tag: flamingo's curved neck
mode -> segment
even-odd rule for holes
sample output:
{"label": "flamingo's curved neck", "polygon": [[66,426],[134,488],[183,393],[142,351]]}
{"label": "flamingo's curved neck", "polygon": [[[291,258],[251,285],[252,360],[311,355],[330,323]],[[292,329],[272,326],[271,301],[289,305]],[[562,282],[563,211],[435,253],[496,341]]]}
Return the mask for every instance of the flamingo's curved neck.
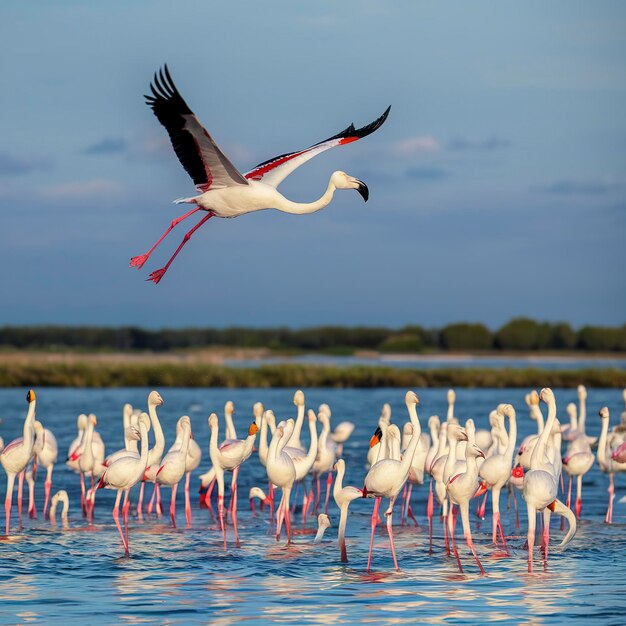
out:
{"label": "flamingo's curved neck", "polygon": [[233,420],[232,415],[233,414],[231,410],[225,410],[224,414],[225,420],[225,433],[226,439],[237,439],[236,431]]}
{"label": "flamingo's curved neck", "polygon": [[411,423],[413,427],[413,432],[406,450],[402,458],[401,465],[402,471],[408,474],[409,470],[412,465],[414,456],[421,436],[421,428],[417,414],[416,405],[410,402],[407,406]]}
{"label": "flamingo's curved neck", "polygon": [[305,409],[304,404],[299,404],[297,411],[297,417],[295,423],[293,434],[290,438],[288,445],[292,447],[301,448],[301,432],[303,424]]}
{"label": "flamingo's curved neck", "polygon": [[34,401],[29,403],[27,415],[24,422],[23,429],[23,443],[30,449],[34,445],[35,431],[34,424],[35,418],[35,414],[36,402]]}
{"label": "flamingo's curved neck", "polygon": [[310,203],[298,203],[289,200],[282,195],[275,208],[283,212],[294,214],[307,214],[315,212],[327,206],[332,200],[336,187],[332,182],[329,182],[327,189],[319,199]]}
{"label": "flamingo's curved neck", "polygon": [[509,463],[512,463],[513,456],[515,451],[517,435],[516,415],[513,411],[509,417],[509,422],[508,443],[506,449],[505,456]]}
{"label": "flamingo's curved neck", "polygon": [[546,445],[552,431],[556,417],[556,403],[550,400],[548,407],[548,415],[546,423],[531,456],[530,465],[531,469],[541,469],[545,461],[545,457]]}
{"label": "flamingo's curved neck", "polygon": [[598,443],[597,455],[599,464],[604,468],[608,467],[607,466],[607,443],[609,422],[609,418],[602,418],[601,432]]}
{"label": "flamingo's curved neck", "polygon": [[268,449],[267,438],[267,434],[268,424],[264,415],[261,421],[259,436],[259,446],[258,450],[259,458],[263,466],[266,466],[267,462]]}
{"label": "flamingo's curved neck", "polygon": [[318,450],[319,444],[315,420],[310,419],[309,423],[310,435],[310,443],[308,452],[306,457],[305,466],[312,467],[317,457]]}
{"label": "flamingo's curved neck", "polygon": [[345,466],[342,464],[338,464],[337,469],[337,474],[335,480],[333,493],[335,500],[343,488],[343,480],[345,472]]}
{"label": "flamingo's curved neck", "polygon": [[579,402],[580,402],[580,406],[578,418],[578,428],[581,434],[585,434],[586,409],[586,399],[581,396]]}
{"label": "flamingo's curved neck", "polygon": [[533,410],[537,424],[537,432],[540,436],[544,429],[544,419],[543,414],[539,405],[533,405]]}
{"label": "flamingo's curved neck", "polygon": [[154,430],[155,444],[151,451],[156,456],[160,459],[164,452],[165,442],[163,431],[157,413],[155,404],[150,403],[148,408],[152,426]]}
{"label": "flamingo's curved neck", "polygon": [[140,466],[145,469],[147,465],[148,455],[149,450],[148,435],[148,431],[146,426],[143,422],[139,422],[139,427],[141,439]]}

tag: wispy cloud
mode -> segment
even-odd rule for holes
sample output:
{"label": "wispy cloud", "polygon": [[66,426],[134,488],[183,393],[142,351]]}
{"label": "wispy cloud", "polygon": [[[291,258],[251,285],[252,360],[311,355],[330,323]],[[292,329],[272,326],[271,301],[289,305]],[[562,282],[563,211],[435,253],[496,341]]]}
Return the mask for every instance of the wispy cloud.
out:
{"label": "wispy cloud", "polygon": [[624,180],[610,178],[590,180],[577,180],[565,179],[556,181],[548,184],[535,186],[530,189],[545,194],[556,195],[582,195],[589,196],[604,195],[612,192],[621,190],[625,188]]}
{"label": "wispy cloud", "polygon": [[127,142],[122,138],[116,138],[106,137],[101,140],[86,147],[83,151],[84,154],[93,155],[98,155],[117,154],[125,152],[127,147]]}
{"label": "wispy cloud", "polygon": [[44,187],[39,191],[40,196],[46,199],[53,200],[81,200],[107,198],[117,195],[122,191],[123,187],[115,181],[106,179],[93,179],[88,181],[72,181],[55,185]]}
{"label": "wispy cloud", "polygon": [[405,174],[406,178],[417,181],[435,181],[443,179],[448,176],[447,172],[441,168],[433,167],[411,167],[406,170]]}
{"label": "wispy cloud", "polygon": [[438,152],[441,148],[439,143],[433,136],[417,136],[393,143],[390,147],[389,150],[392,155],[396,157],[404,158],[417,156],[421,154]]}
{"label": "wispy cloud", "polygon": [[5,152],[0,152],[0,176],[16,176],[25,175],[35,171],[49,170],[52,166],[52,160],[40,157],[26,157],[18,156]]}
{"label": "wispy cloud", "polygon": [[482,139],[472,139],[461,137],[457,137],[450,140],[446,146],[447,150],[454,151],[492,151],[510,147],[510,141],[502,138],[496,135],[490,137]]}

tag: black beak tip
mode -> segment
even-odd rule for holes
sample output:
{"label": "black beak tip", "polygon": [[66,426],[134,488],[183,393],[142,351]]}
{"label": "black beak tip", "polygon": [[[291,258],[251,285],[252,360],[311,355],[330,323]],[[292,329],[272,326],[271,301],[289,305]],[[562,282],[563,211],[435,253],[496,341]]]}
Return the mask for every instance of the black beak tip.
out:
{"label": "black beak tip", "polygon": [[359,181],[359,186],[356,190],[362,197],[365,203],[366,201],[367,203],[369,196],[369,191],[367,185],[361,181]]}

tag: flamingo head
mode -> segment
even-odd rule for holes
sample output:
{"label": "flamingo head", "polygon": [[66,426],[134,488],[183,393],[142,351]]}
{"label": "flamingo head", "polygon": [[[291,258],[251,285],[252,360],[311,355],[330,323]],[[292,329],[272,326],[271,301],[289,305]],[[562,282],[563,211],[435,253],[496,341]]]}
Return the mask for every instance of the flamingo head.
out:
{"label": "flamingo head", "polygon": [[455,402],[456,398],[456,394],[454,390],[453,389],[449,389],[447,393],[447,400],[448,404],[452,404]]}
{"label": "flamingo head", "polygon": [[308,420],[309,422],[313,422],[314,424],[317,420],[317,417],[314,410],[310,409],[309,409],[307,414]]}
{"label": "flamingo head", "polygon": [[344,470],[345,468],[345,463],[344,459],[340,458],[336,462],[333,467],[333,471],[339,471],[339,469]]}
{"label": "flamingo head", "polygon": [[301,390],[297,390],[294,395],[293,401],[295,406],[304,406],[305,402],[305,399],[304,394]]}
{"label": "flamingo head", "polygon": [[385,403],[382,408],[380,419],[388,423],[390,422],[391,414],[391,408],[389,404],[390,403]]}
{"label": "flamingo head", "polygon": [[373,436],[371,437],[369,445],[370,447],[371,448],[380,443],[380,442],[382,438],[382,431],[379,425],[375,431]]}
{"label": "flamingo head", "polygon": [[30,404],[36,401],[36,395],[33,389],[30,389],[27,394],[27,396],[26,398],[28,403]]}
{"label": "flamingo head", "polygon": [[580,400],[585,400],[587,397],[587,391],[584,385],[578,385],[577,390],[578,396]]}
{"label": "flamingo head", "polygon": [[599,412],[599,416],[603,419],[608,419],[609,417],[609,411],[608,407],[604,406],[606,407],[602,407]]}
{"label": "flamingo head", "polygon": [[79,431],[83,431],[87,428],[88,419],[86,414],[80,414],[77,419],[77,427]]}
{"label": "flamingo head", "polygon": [[331,527],[331,523],[329,518],[327,514],[322,513],[318,515],[318,528],[329,528]]}
{"label": "flamingo head", "polygon": [[94,428],[97,424],[97,420],[96,415],[92,413],[93,414],[90,414],[88,418],[88,422],[89,424],[94,426]]}
{"label": "flamingo head", "polygon": [[363,198],[366,203],[370,194],[367,186],[364,182],[341,171],[334,171],[330,180],[336,189],[355,189]]}
{"label": "flamingo head", "polygon": [[257,425],[260,424],[264,411],[264,405],[260,402],[256,402],[253,406],[253,413],[255,417],[255,421],[257,422]]}
{"label": "flamingo head", "polygon": [[139,416],[137,422],[139,426],[144,426],[144,427],[148,433],[151,427],[151,423],[150,418],[148,414],[144,412],[142,412]]}
{"label": "flamingo head", "polygon": [[471,457],[477,458],[481,458],[485,459],[485,455],[483,451],[478,446],[474,444],[474,445],[470,446],[466,454],[469,453]]}
{"label": "flamingo head", "polygon": [[577,408],[575,403],[569,403],[566,408],[566,411],[570,419],[575,416],[576,416],[577,412]]}
{"label": "flamingo head", "polygon": [[324,403],[320,405],[318,409],[318,413],[322,413],[326,414],[329,419],[332,415],[332,413],[330,408],[328,404]]}
{"label": "flamingo head", "polygon": [[458,425],[453,423],[448,426],[448,435],[447,435],[449,439],[454,439],[457,441],[468,441],[468,436],[464,428]]}
{"label": "flamingo head", "polygon": [[433,415],[429,417],[428,423],[429,429],[434,430],[439,430],[440,424],[440,420],[438,416],[437,415]]}
{"label": "flamingo head", "polygon": [[419,399],[416,393],[411,390],[406,392],[405,399],[405,404],[408,406],[415,406],[419,405]]}
{"label": "flamingo head", "polygon": [[539,404],[539,394],[534,390],[529,394],[530,398],[530,405],[538,406]]}
{"label": "flamingo head", "polygon": [[555,397],[553,391],[549,388],[543,388],[539,394],[542,401],[546,403],[546,404],[550,404],[551,402],[555,402]]}
{"label": "flamingo head", "polygon": [[152,391],[149,395],[148,398],[148,405],[151,406],[160,406],[164,404],[164,401],[160,394],[156,391]]}
{"label": "flamingo head", "polygon": [[234,412],[234,406],[233,402],[229,400],[225,403],[224,410],[225,413],[228,413],[232,415]]}
{"label": "flamingo head", "polygon": [[208,425],[210,429],[213,429],[218,427],[218,417],[216,413],[213,413],[209,416],[208,421]]}
{"label": "flamingo head", "polygon": [[256,423],[257,422],[253,420],[248,430],[248,436],[252,436],[256,435],[259,429]]}

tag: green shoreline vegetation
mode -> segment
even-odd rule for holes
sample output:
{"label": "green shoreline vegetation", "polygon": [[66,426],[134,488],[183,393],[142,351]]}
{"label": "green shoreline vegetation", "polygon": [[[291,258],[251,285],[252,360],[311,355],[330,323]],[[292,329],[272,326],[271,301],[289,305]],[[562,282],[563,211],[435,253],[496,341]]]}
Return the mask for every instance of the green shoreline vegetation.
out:
{"label": "green shoreline vegetation", "polygon": [[546,386],[571,388],[583,383],[590,387],[626,388],[626,370],[610,369],[550,370],[530,368],[524,369],[508,368],[422,369],[364,366],[342,367],[292,364],[284,365],[263,365],[257,368],[235,368],[216,365],[196,364],[103,362],[43,363],[29,361],[0,364],[0,387],[226,387],[230,388],[309,387],[361,388],[384,387],[418,388],[423,387],[502,387],[535,388]]}
{"label": "green shoreline vegetation", "polygon": [[378,327],[351,327],[329,326],[298,329],[280,328],[193,328],[153,330],[131,327],[10,326],[0,327],[0,350],[32,350],[86,352],[116,352],[192,350],[214,347],[239,348],[260,348],[282,353],[318,352],[347,355],[360,351],[370,351],[398,353],[422,353],[460,351],[500,352],[541,351],[626,352],[626,325],[619,327],[584,326],[576,331],[566,322],[540,322],[527,318],[516,318],[494,331],[481,324],[461,322],[435,329],[412,325],[397,329]]}

